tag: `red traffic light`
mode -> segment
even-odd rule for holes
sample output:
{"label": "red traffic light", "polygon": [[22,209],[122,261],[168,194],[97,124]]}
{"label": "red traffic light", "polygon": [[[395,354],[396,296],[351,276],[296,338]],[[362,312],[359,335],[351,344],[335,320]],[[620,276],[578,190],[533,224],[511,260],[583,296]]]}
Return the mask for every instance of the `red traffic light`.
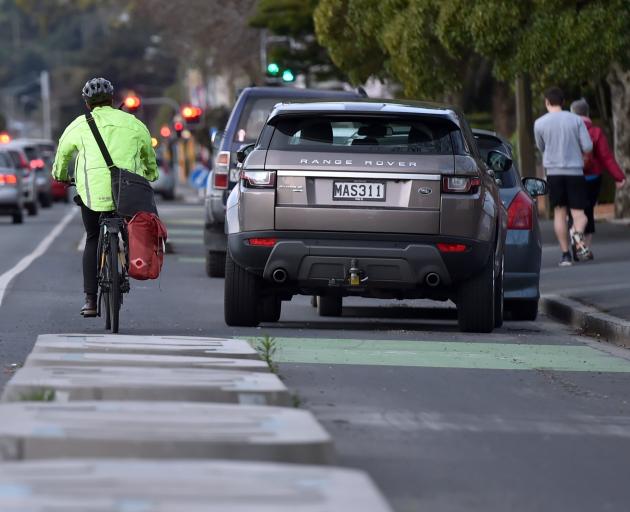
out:
{"label": "red traffic light", "polygon": [[139,97],[135,95],[128,95],[124,100],[124,104],[128,111],[133,112],[137,110],[141,105],[141,101]]}
{"label": "red traffic light", "polygon": [[171,130],[167,125],[163,125],[160,130],[160,135],[164,138],[169,138],[171,135]]}
{"label": "red traffic light", "polygon": [[191,122],[195,122],[199,121],[202,115],[203,111],[200,107],[190,105],[186,105],[181,108],[181,114],[185,121],[190,123]]}
{"label": "red traffic light", "polygon": [[180,132],[183,131],[184,127],[183,123],[179,121],[178,121],[174,123],[174,128],[176,132]]}

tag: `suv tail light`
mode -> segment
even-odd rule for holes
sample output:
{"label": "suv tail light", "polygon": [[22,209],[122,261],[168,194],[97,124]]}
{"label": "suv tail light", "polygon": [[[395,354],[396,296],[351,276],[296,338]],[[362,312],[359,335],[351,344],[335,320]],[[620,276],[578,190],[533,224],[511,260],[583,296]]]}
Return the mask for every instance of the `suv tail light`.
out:
{"label": "suv tail light", "polygon": [[275,171],[241,171],[241,178],[245,187],[250,188],[275,188],[276,175]]}
{"label": "suv tail light", "polygon": [[213,175],[213,185],[215,189],[228,189],[229,179],[230,152],[226,151],[221,151],[218,155],[215,164]]}
{"label": "suv tail light", "polygon": [[480,177],[452,176],[444,176],[442,182],[442,193],[473,194],[477,192],[481,183]]}
{"label": "suv tail light", "polygon": [[464,244],[452,243],[438,243],[437,246],[438,250],[443,253],[459,253],[467,251],[468,246]]}
{"label": "suv tail light", "polygon": [[533,201],[525,192],[520,190],[513,199],[508,208],[508,229],[519,230],[531,230],[533,225]]}
{"label": "suv tail light", "polygon": [[44,159],[38,158],[30,161],[30,168],[33,169],[41,169],[45,167],[45,164],[43,160]]}
{"label": "suv tail light", "polygon": [[15,175],[9,174],[0,174],[0,185],[13,185],[17,184],[17,178]]}

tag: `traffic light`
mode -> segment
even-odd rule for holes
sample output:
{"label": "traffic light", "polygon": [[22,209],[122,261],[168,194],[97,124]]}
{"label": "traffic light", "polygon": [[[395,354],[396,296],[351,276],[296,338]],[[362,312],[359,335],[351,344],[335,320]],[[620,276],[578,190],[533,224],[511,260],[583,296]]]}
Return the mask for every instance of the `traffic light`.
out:
{"label": "traffic light", "polygon": [[280,67],[276,62],[272,62],[267,65],[267,74],[272,77],[275,77],[279,75],[280,71]]}
{"label": "traffic light", "polygon": [[0,132],[0,143],[8,143],[11,141],[11,137],[7,132],[3,131],[4,132]]}
{"label": "traffic light", "polygon": [[184,120],[188,123],[196,123],[200,121],[203,111],[200,107],[190,105],[186,105],[181,108],[181,114]]}
{"label": "traffic light", "polygon": [[139,97],[133,94],[131,94],[124,98],[124,104],[128,112],[134,112],[138,110],[141,105],[141,101]]}
{"label": "traffic light", "polygon": [[181,138],[182,133],[184,129],[184,125],[182,122],[178,121],[176,121],[173,126],[176,133],[177,138]]}
{"label": "traffic light", "polygon": [[295,76],[292,70],[288,68],[284,70],[282,74],[282,78],[283,82],[287,82],[287,83],[295,81]]}

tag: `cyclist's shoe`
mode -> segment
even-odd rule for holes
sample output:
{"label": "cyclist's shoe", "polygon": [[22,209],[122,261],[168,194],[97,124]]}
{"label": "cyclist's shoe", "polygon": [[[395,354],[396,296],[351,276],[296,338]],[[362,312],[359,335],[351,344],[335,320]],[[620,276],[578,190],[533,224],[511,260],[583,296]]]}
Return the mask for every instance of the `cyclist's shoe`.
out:
{"label": "cyclist's shoe", "polygon": [[86,318],[93,317],[97,316],[97,299],[96,295],[86,294],[86,302],[81,310],[81,315]]}
{"label": "cyclist's shoe", "polygon": [[585,261],[593,259],[593,255],[591,251],[587,245],[586,246],[585,239],[583,233],[575,231],[572,234],[572,244],[575,255],[576,253],[578,261]]}

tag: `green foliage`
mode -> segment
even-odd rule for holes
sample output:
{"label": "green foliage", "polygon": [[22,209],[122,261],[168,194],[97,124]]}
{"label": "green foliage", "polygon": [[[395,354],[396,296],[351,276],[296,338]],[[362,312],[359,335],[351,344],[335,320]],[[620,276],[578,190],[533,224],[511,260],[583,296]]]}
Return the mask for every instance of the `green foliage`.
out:
{"label": "green foliage", "polygon": [[34,390],[28,393],[23,394],[19,396],[20,401],[38,401],[49,402],[55,400],[56,393],[54,389],[47,389],[46,388],[42,389]]}
{"label": "green foliage", "polygon": [[313,34],[314,29],[313,24],[313,11],[317,4],[317,0],[259,0],[256,7],[256,12],[250,20],[250,25],[256,28],[266,28],[275,34],[289,36],[299,38]]}
{"label": "green foliage", "polygon": [[259,354],[262,359],[267,363],[271,372],[278,375],[278,367],[274,360],[274,357],[277,350],[277,344],[275,338],[271,337],[265,334],[262,339],[257,339],[256,343],[254,347]]}
{"label": "green foliage", "polygon": [[511,82],[519,73],[528,72],[538,87],[553,83],[578,84],[585,81],[593,81],[605,76],[613,62],[620,61],[630,67],[630,2],[626,0],[327,0],[321,0],[314,14],[316,31],[319,41],[328,49],[333,61],[356,83],[364,81],[370,76],[388,77],[401,82],[407,95],[434,96],[441,91],[459,89],[471,68],[482,58],[492,62],[495,78]]}

